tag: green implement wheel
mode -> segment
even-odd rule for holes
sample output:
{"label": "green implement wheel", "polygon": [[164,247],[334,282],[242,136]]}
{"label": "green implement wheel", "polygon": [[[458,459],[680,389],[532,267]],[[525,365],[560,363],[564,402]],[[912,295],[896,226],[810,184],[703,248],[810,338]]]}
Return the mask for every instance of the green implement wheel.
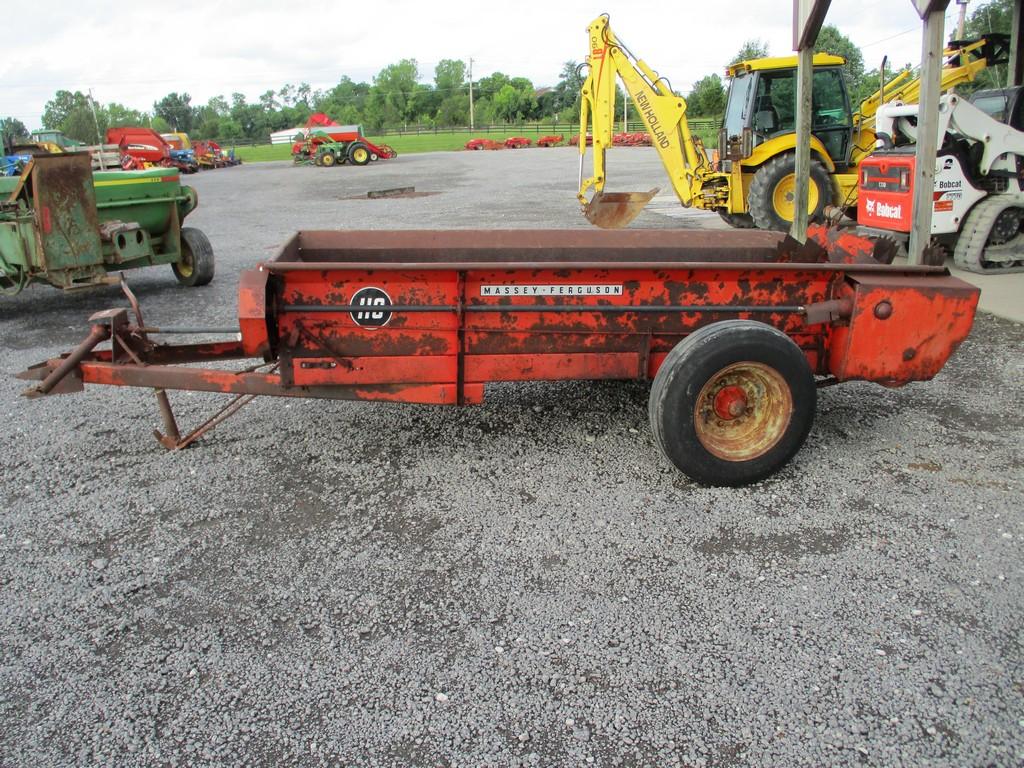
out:
{"label": "green implement wheel", "polygon": [[182,257],[180,261],[172,265],[172,269],[176,278],[181,285],[189,287],[196,287],[205,285],[211,282],[214,276],[214,254],[209,240],[201,230],[185,226],[181,231],[181,245]]}
{"label": "green implement wheel", "polygon": [[[748,211],[757,228],[781,231],[788,231],[795,216],[795,204],[797,184],[795,169],[795,155],[784,154],[772,158],[757,170],[750,185],[748,199]],[[822,164],[812,159],[810,163],[808,198],[808,221],[819,221],[822,217],[825,206],[831,204],[833,198],[831,178]]]}
{"label": "green implement wheel", "polygon": [[365,144],[359,142],[355,142],[349,147],[348,154],[348,160],[353,164],[359,166],[365,166],[371,161],[371,153],[369,149]]}

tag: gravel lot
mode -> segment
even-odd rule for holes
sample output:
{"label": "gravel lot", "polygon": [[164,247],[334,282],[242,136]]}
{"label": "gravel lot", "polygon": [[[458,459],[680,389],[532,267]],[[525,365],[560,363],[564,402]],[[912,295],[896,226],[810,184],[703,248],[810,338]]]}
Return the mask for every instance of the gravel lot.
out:
{"label": "gravel lot", "polygon": [[[0,763],[4,766],[300,765],[1007,766],[1024,763],[1024,508],[1022,327],[987,315],[937,380],[896,390],[856,384],[822,390],[810,441],[789,467],[771,480],[743,489],[698,488],[670,467],[652,444],[646,420],[646,385],[610,383],[508,384],[489,388],[487,404],[467,409],[260,399],[189,451],[167,455],[149,435],[159,422],[151,392],[94,388],[81,395],[28,402],[10,374],[69,348],[84,336],[90,311],[124,303],[115,288],[71,295],[36,286],[15,299],[0,299],[0,477]],[[128,274],[151,323],[234,324],[236,275],[301,228],[576,227],[576,153],[568,149],[414,155],[357,169],[251,165],[192,176],[202,206],[188,222],[207,231],[218,257],[218,277],[207,289],[180,289],[166,267]],[[654,152],[614,150],[610,189],[645,189],[664,181]],[[643,213],[635,227],[719,226],[715,216],[668,217],[673,204]],[[220,400],[208,395],[171,394],[182,423],[195,423]],[[358,200],[368,190],[410,185],[434,194],[410,199]]]}

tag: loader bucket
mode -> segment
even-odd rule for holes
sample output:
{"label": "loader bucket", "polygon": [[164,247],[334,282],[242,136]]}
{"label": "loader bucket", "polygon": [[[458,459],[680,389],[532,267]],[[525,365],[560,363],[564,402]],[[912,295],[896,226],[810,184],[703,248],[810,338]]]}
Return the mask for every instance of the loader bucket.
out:
{"label": "loader bucket", "polygon": [[660,190],[656,188],[646,192],[608,193],[597,192],[584,208],[584,214],[589,222],[601,228],[614,229],[627,227],[655,195]]}

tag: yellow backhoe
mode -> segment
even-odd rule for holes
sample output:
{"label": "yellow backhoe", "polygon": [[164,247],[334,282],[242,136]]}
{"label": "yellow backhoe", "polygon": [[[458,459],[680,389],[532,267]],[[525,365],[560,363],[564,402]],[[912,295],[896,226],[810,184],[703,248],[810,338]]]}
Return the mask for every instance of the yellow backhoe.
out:
{"label": "yellow backhoe", "polygon": [[[588,25],[588,74],[581,91],[579,199],[589,222],[611,229],[628,225],[658,191],[620,193],[606,192],[605,152],[611,146],[616,109],[616,77],[622,81],[667,172],[671,185],[683,206],[716,211],[732,226],[787,230],[794,218],[795,178],[796,56],[741,61],[727,68],[729,83],[726,111],[718,138],[719,162],[714,166],[700,139],[691,133],[686,114],[686,100],[672,91],[666,80],[630,51],[611,29],[607,13]],[[811,153],[808,210],[811,220],[820,219],[827,204],[855,211],[859,162],[875,149],[874,116],[880,104],[887,102],[917,103],[921,82],[909,71],[902,72],[853,110],[842,71],[845,59],[822,52],[814,55]],[[991,35],[981,40],[950,43],[941,84],[942,91],[972,80],[989,65],[1006,61],[1007,36]],[[589,129],[593,145],[593,175],[585,179],[583,170]]]}

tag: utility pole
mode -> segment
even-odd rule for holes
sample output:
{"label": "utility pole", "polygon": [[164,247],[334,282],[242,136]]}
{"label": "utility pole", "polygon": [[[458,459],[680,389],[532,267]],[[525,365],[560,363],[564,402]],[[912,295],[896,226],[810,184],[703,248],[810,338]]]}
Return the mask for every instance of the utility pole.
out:
{"label": "utility pole", "polygon": [[106,167],[104,157],[104,145],[105,137],[100,135],[100,128],[99,126],[95,100],[93,97],[91,89],[88,89],[88,102],[91,109],[95,124],[97,137],[100,168],[105,171]]}
{"label": "utility pole", "polygon": [[473,60],[471,57],[469,60],[469,92],[470,114],[470,128],[472,132],[475,128],[474,123],[473,84],[473,76],[472,72]]}
{"label": "utility pole", "polygon": [[963,40],[965,33],[966,12],[968,0],[956,0],[957,4],[959,7],[959,12],[956,36],[957,34],[957,40]]}

